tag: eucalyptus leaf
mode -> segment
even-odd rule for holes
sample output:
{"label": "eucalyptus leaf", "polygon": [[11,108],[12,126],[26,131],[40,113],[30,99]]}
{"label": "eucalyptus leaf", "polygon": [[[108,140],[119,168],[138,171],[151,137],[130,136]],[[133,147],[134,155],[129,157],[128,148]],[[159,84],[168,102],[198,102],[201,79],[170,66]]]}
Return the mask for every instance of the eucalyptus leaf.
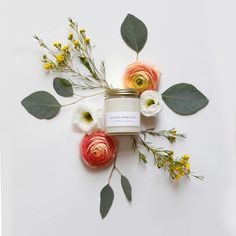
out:
{"label": "eucalyptus leaf", "polygon": [[162,98],[166,105],[172,110],[177,113],[181,115],[190,115],[195,113],[203,108],[207,105],[209,101],[205,95],[200,92],[197,88],[190,84],[185,83],[181,83],[172,86],[165,91],[162,95]]}
{"label": "eucalyptus leaf", "polygon": [[60,96],[67,97],[73,96],[74,94],[72,85],[70,81],[66,79],[58,77],[57,77],[55,78],[54,78],[53,82],[53,86],[55,90]]}
{"label": "eucalyptus leaf", "polygon": [[121,35],[123,39],[130,48],[137,52],[137,54],[142,50],[147,40],[148,32],[146,27],[144,23],[132,14],[128,14],[124,20],[121,26]]}
{"label": "eucalyptus leaf", "polygon": [[100,213],[103,219],[104,218],[105,218],[109,211],[112,205],[114,198],[114,193],[110,185],[108,184],[101,190],[100,195]]}
{"label": "eucalyptus leaf", "polygon": [[129,181],[125,176],[121,175],[121,184],[126,197],[128,201],[132,201],[132,189]]}
{"label": "eucalyptus leaf", "polygon": [[37,91],[39,92],[35,92],[25,98],[21,101],[22,106],[27,110],[30,114],[39,119],[50,119],[56,116],[59,111],[61,107],[61,104],[49,93],[45,91]]}

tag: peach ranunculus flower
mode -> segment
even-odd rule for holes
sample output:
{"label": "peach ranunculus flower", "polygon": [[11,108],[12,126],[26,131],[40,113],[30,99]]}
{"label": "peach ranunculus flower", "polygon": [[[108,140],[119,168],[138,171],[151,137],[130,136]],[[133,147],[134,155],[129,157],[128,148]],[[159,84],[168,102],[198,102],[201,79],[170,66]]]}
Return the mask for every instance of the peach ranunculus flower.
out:
{"label": "peach ranunculus flower", "polygon": [[106,166],[112,163],[117,153],[117,151],[116,140],[112,137],[108,135],[103,131],[95,131],[91,133],[86,135],[85,135],[80,145],[80,151],[82,160],[90,167],[93,168],[97,168]]}
{"label": "peach ranunculus flower", "polygon": [[124,77],[124,83],[126,88],[133,88],[138,90],[139,94],[146,90],[156,90],[159,88],[159,84],[161,75],[161,72],[152,65],[142,62],[137,61],[129,65],[128,66],[125,72]]}

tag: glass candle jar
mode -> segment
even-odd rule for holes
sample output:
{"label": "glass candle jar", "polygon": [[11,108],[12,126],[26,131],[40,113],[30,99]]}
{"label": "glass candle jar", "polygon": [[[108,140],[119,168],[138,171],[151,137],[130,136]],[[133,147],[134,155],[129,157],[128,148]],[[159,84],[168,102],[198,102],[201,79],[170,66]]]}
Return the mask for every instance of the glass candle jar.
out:
{"label": "glass candle jar", "polygon": [[140,102],[139,95],[136,90],[132,89],[110,89],[106,91],[105,100],[105,130],[107,134],[114,135],[134,135],[140,133]]}

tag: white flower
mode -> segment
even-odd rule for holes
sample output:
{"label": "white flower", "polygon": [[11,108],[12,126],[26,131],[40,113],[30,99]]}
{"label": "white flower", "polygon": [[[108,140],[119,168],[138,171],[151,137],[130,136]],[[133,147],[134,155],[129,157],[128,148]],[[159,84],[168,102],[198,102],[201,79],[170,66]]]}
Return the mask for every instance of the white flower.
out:
{"label": "white flower", "polygon": [[76,111],[73,116],[72,121],[74,126],[76,126],[79,130],[80,131],[87,133],[93,130],[101,129],[102,127],[102,111],[98,107],[91,103],[85,102],[83,103],[82,103],[78,106]]}
{"label": "white flower", "polygon": [[140,97],[141,103],[141,112],[144,116],[148,117],[153,116],[160,112],[162,109],[162,101],[160,93],[156,91],[151,90],[147,90],[143,92]]}

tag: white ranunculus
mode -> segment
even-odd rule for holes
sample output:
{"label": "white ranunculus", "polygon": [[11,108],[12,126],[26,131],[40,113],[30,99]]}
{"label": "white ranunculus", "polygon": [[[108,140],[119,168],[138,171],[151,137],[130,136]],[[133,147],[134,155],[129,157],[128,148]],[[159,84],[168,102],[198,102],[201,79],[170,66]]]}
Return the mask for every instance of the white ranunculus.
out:
{"label": "white ranunculus", "polygon": [[79,129],[79,131],[87,133],[94,130],[100,129],[102,128],[102,124],[103,118],[102,110],[93,104],[91,103],[85,102],[79,104],[76,111],[73,116],[72,121],[74,126]]}
{"label": "white ranunculus", "polygon": [[140,97],[141,103],[141,112],[144,116],[149,117],[153,116],[160,112],[162,109],[162,99],[160,93],[156,91],[151,90],[147,90],[143,92]]}

